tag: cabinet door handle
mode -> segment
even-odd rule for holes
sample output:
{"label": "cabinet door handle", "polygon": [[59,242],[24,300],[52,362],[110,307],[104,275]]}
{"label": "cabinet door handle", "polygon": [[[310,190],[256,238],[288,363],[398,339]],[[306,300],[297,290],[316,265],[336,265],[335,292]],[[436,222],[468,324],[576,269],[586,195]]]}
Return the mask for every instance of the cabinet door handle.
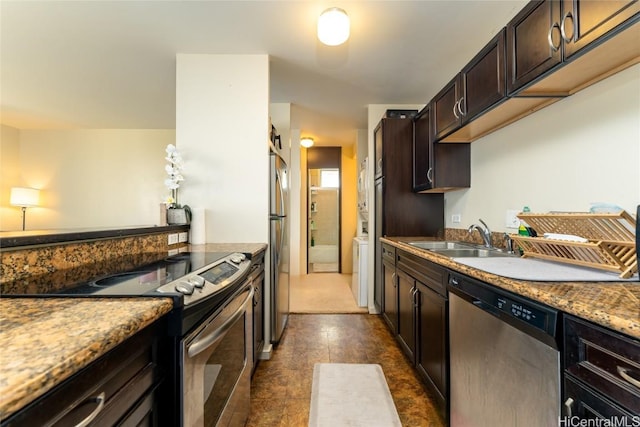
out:
{"label": "cabinet door handle", "polygon": [[554,23],[550,28],[548,34],[548,43],[553,52],[557,52],[560,48],[562,40],[561,39],[556,47],[553,43],[553,38],[552,36],[554,28],[556,28],[560,31],[560,27],[558,23]]}
{"label": "cabinet door handle", "polygon": [[462,108],[462,104],[464,101],[464,97],[462,97],[458,102],[458,110],[460,114],[461,117],[466,116],[466,111],[463,111]]}
{"label": "cabinet door handle", "polygon": [[382,170],[383,159],[381,158],[379,159],[378,160],[377,164],[377,168],[379,171],[383,171]]}
{"label": "cabinet door handle", "polygon": [[566,415],[568,418],[572,418],[572,406],[574,402],[574,401],[570,396],[564,403],[564,405],[566,409]]}
{"label": "cabinet door handle", "polygon": [[459,101],[458,101],[454,104],[453,109],[453,113],[456,119],[458,119],[460,118],[458,114],[457,115],[457,110],[459,107],[458,108]]}
{"label": "cabinet door handle", "polygon": [[260,299],[261,297],[260,292],[260,288],[257,286],[254,287],[254,291],[253,306],[255,307],[260,303]]}
{"label": "cabinet door handle", "polygon": [[416,289],[415,287],[412,287],[409,291],[410,300],[413,305],[415,300],[414,297],[414,293]]}
{"label": "cabinet door handle", "polygon": [[392,282],[394,287],[396,287],[396,274],[394,271],[392,274]]}
{"label": "cabinet door handle", "polygon": [[426,176],[429,183],[433,184],[433,169],[431,166],[427,172]]}
{"label": "cabinet door handle", "polygon": [[567,37],[565,26],[566,22],[567,19],[571,19],[572,23],[573,21],[573,16],[571,12],[572,11],[568,11],[563,17],[561,21],[560,29],[562,37],[565,43],[570,43],[575,35],[575,26],[573,33],[571,37]]}
{"label": "cabinet door handle", "polygon": [[624,368],[620,366],[617,366],[617,371],[621,377],[632,385],[638,388],[640,388],[640,380],[638,380],[632,377],[628,374],[628,369]]}
{"label": "cabinet door handle", "polygon": [[89,398],[85,402],[91,401],[95,401],[97,403],[97,407],[84,419],[74,427],[85,427],[89,425],[97,416],[104,408],[105,400],[105,393],[103,392],[97,396]]}
{"label": "cabinet door handle", "polygon": [[418,306],[418,301],[416,298],[416,297],[418,294],[418,288],[414,287],[412,292],[411,293],[411,302],[415,308],[416,307]]}

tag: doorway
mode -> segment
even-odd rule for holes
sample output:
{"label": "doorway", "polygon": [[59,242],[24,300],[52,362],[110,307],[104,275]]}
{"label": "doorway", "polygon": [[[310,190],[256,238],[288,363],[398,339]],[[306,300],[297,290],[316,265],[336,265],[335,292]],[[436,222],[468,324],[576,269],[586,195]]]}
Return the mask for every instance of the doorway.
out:
{"label": "doorway", "polygon": [[307,273],[339,273],[341,269],[341,177],[340,169],[341,153],[341,147],[320,147],[308,149],[307,164],[308,185],[307,228]]}

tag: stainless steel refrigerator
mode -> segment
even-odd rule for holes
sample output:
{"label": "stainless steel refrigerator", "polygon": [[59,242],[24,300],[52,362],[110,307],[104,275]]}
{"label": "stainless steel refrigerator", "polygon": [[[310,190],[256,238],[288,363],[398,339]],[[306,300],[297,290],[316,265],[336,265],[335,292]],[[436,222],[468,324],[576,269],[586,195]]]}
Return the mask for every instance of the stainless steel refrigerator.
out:
{"label": "stainless steel refrigerator", "polygon": [[271,149],[270,154],[270,209],[269,213],[270,231],[269,248],[270,252],[271,296],[270,302],[271,322],[271,343],[278,343],[286,326],[289,313],[289,256],[290,258],[288,215],[289,210],[288,199],[288,171],[286,163],[279,154]]}

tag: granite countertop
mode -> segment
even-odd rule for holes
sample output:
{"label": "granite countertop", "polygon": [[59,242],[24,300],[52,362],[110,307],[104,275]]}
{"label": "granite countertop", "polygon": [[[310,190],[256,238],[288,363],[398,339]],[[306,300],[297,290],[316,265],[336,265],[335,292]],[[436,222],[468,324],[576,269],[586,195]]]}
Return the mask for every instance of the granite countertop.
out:
{"label": "granite countertop", "polygon": [[412,253],[450,269],[542,303],[562,311],[622,333],[640,340],[640,282],[540,282],[511,279],[461,264],[448,257],[409,245],[405,242],[418,240],[414,238],[400,238],[388,237],[380,240],[407,252]]}
{"label": "granite countertop", "polygon": [[58,384],[170,311],[174,305],[170,298],[22,298],[0,299],[0,419],[4,419]]}
{"label": "granite countertop", "polygon": [[[0,298],[0,420],[4,419],[92,362],[174,308],[172,298],[57,298],[19,298]],[[262,243],[220,243],[216,244],[190,245],[189,250],[193,252],[243,252],[255,256],[266,250],[267,245]],[[119,259],[99,268],[119,271],[131,268],[129,261],[122,267]],[[87,264],[88,274],[96,274],[95,265]],[[70,280],[62,271],[60,280]]]}
{"label": "granite countertop", "polygon": [[189,231],[188,225],[166,225],[162,226],[152,225],[139,225],[138,226],[103,228],[83,228],[61,229],[38,230],[16,231],[0,231],[0,250],[13,250],[17,248],[41,245],[47,245],[98,239],[131,236],[137,236],[165,232],[172,232]]}

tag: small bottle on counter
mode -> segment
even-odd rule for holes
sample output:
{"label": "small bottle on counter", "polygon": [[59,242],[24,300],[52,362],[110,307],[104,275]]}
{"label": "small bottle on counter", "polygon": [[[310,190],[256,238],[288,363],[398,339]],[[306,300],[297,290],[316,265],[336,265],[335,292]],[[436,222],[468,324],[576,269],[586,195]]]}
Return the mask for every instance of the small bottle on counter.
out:
{"label": "small bottle on counter", "polygon": [[[529,236],[528,226],[524,220],[520,219],[520,222],[518,230],[518,234],[524,236]],[[524,206],[522,212],[525,213],[529,213],[530,211],[529,207],[528,206]]]}

